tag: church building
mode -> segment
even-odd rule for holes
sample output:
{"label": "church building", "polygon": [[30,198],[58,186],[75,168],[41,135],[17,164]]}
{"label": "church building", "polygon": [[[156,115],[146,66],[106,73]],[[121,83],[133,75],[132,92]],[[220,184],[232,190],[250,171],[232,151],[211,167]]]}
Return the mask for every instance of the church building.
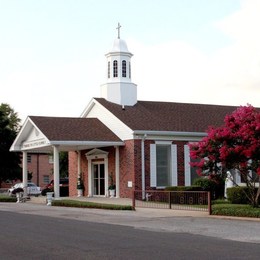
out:
{"label": "church building", "polygon": [[[138,86],[131,80],[131,59],[133,55],[128,49],[126,42],[120,38],[119,28],[118,37],[114,42],[112,49],[106,54],[107,72],[106,83],[101,86],[101,97],[91,99],[80,117],[74,118],[67,117],[29,116],[26,120],[12,146],[10,151],[18,151],[23,153],[23,182],[27,184],[27,157],[29,152],[48,152],[53,153],[54,187],[55,197],[59,197],[59,152],[64,151],[69,151],[69,196],[77,196],[77,183],[79,176],[84,184],[84,196],[109,196],[109,186],[115,183],[116,197],[131,198],[133,190],[140,190],[163,189],[167,186],[190,186],[194,179],[198,177],[190,165],[189,143],[199,141],[204,137],[209,126],[222,126],[225,115],[234,111],[237,107],[198,104],[152,101],[141,101],[137,99]],[[164,86],[158,86],[161,90]]]}

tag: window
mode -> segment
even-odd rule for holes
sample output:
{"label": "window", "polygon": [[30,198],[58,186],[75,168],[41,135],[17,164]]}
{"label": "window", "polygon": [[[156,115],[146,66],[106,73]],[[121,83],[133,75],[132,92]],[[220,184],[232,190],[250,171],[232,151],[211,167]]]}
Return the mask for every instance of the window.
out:
{"label": "window", "polygon": [[[256,182],[258,177],[257,173],[255,171],[251,171],[245,175],[239,173],[238,169],[236,172],[235,170],[235,174],[233,174],[236,178],[235,180],[240,183],[244,183],[245,184],[247,180],[249,181]],[[231,169],[232,174],[233,173],[234,169],[233,171]],[[238,179],[240,176],[240,180]]]}
{"label": "window", "polygon": [[44,184],[49,184],[50,180],[49,175],[43,175],[43,180]]}
{"label": "window", "polygon": [[27,155],[27,163],[31,163],[32,161],[32,156],[31,155]]}
{"label": "window", "polygon": [[129,61],[129,78],[131,78],[131,63]]}
{"label": "window", "polygon": [[190,150],[188,145],[184,145],[184,156],[185,174],[185,186],[189,186],[192,185],[195,179],[200,178],[196,171],[196,167],[192,167],[190,164],[191,161],[196,161],[190,158]]}
{"label": "window", "polygon": [[151,187],[157,187],[162,188],[168,186],[177,186],[177,147],[176,145],[172,145],[171,142],[165,142],[161,141],[163,142],[156,142],[156,144],[151,144],[150,147],[150,168],[151,172],[150,175]]}
{"label": "window", "polygon": [[126,62],[124,59],[122,62],[122,77],[126,77]]}
{"label": "window", "polygon": [[114,60],[113,63],[113,77],[118,77],[118,64],[117,60]]}
{"label": "window", "polygon": [[157,186],[170,186],[171,182],[170,167],[171,162],[170,161],[170,146],[168,145],[158,145],[156,148],[156,170]]}
{"label": "window", "polygon": [[110,60],[108,63],[108,78],[110,78]]}

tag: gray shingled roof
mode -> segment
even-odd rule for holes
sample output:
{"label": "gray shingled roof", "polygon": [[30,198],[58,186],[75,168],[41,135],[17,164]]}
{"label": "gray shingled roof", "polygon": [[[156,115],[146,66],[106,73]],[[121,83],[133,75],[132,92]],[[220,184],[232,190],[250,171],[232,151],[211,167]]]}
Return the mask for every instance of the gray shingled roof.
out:
{"label": "gray shingled roof", "polygon": [[30,116],[30,118],[41,131],[49,140],[62,141],[84,141],[88,140],[95,141],[120,142],[123,142],[118,137],[101,122],[95,118],[79,118],[57,117]]}
{"label": "gray shingled roof", "polygon": [[133,106],[124,106],[124,109],[119,105],[109,102],[103,98],[95,98],[95,99],[129,127],[133,130],[164,131],[196,132],[205,132],[208,128],[208,126],[219,126],[223,124],[225,115],[226,115],[234,111],[238,107],[232,106],[210,105],[183,103],[165,102],[143,101],[139,101]]}

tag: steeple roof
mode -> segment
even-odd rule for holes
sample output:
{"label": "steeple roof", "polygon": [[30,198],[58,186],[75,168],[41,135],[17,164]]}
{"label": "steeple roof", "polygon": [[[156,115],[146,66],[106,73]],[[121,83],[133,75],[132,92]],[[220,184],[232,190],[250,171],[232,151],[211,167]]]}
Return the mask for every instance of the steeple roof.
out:
{"label": "steeple roof", "polygon": [[125,52],[129,53],[129,51],[127,45],[125,41],[121,39],[115,39],[113,44],[113,48],[112,48],[111,52]]}

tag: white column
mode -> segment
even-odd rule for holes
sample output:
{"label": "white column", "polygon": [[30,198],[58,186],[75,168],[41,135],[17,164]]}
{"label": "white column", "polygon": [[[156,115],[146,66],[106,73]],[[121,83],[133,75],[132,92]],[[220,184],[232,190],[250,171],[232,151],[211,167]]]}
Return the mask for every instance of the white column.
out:
{"label": "white column", "polygon": [[105,197],[109,197],[108,190],[108,185],[109,187],[108,182],[109,177],[108,170],[108,158],[106,158],[104,159],[105,165]]}
{"label": "white column", "polygon": [[24,196],[27,196],[27,192],[28,178],[27,162],[27,152],[25,151],[23,151],[23,163],[22,161],[23,165],[23,183],[24,187],[27,187],[24,190]]}
{"label": "white column", "polygon": [[116,183],[116,197],[119,198],[120,198],[120,180],[119,165],[119,148],[120,147],[116,146],[115,163],[115,167]]}
{"label": "white column", "polygon": [[[142,180],[142,186],[143,196],[142,194],[143,199],[145,198],[145,194],[144,193],[146,187],[145,186],[145,145],[144,147],[146,137],[148,136],[145,134],[142,139],[141,142],[141,160],[142,174],[141,172]],[[134,188],[135,190],[135,187]]]}
{"label": "white column", "polygon": [[93,196],[92,181],[92,160],[90,159],[88,159],[88,197],[92,197]]}
{"label": "white column", "polygon": [[76,152],[78,153],[78,159],[77,157],[78,161],[77,159],[78,165],[78,178],[81,177],[82,177],[81,174],[81,151]]}
{"label": "white column", "polygon": [[54,162],[54,194],[55,198],[59,198],[60,197],[59,180],[60,175],[59,170],[59,153],[58,146],[53,146]]}

